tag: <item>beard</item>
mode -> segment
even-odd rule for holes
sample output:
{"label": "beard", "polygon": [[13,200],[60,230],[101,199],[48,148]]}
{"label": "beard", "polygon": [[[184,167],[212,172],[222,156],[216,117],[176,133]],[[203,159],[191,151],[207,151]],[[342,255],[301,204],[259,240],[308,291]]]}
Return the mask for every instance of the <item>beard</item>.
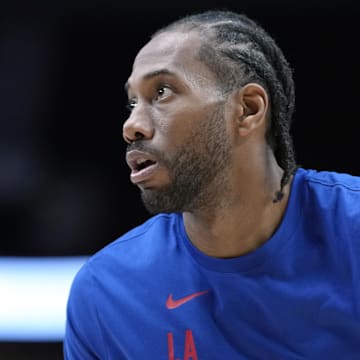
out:
{"label": "beard", "polygon": [[218,109],[195,124],[192,131],[184,142],[175,152],[171,157],[159,156],[159,162],[168,169],[170,178],[170,183],[166,186],[160,189],[145,189],[141,191],[141,196],[144,206],[151,214],[177,212],[191,211],[209,208],[220,205],[219,196],[229,185],[227,169],[230,163],[231,151],[224,120],[223,106],[219,105]]}

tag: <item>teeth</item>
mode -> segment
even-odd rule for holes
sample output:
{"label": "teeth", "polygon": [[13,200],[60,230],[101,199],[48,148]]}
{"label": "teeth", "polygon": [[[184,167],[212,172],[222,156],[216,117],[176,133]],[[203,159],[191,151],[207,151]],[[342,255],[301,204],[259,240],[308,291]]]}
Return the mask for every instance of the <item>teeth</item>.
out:
{"label": "teeth", "polygon": [[148,160],[144,158],[140,158],[142,159],[137,159],[136,162],[137,165],[140,165],[146,162]]}

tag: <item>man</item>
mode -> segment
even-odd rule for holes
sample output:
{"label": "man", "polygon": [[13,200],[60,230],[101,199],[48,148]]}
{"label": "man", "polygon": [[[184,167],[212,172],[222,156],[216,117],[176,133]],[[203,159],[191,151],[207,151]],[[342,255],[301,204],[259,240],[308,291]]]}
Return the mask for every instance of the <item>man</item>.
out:
{"label": "man", "polygon": [[69,297],[64,352],[66,359],[154,359],[158,360],[307,359],[360,359],[360,178],[351,175],[302,169],[297,166],[289,132],[294,106],[294,87],[291,70],[283,54],[274,41],[261,27],[244,15],[223,11],[209,11],[183,18],[157,32],[136,56],[131,74],[126,84],[131,112],[123,127],[123,136],[128,145],[126,159],[131,171],[131,181],[139,187],[144,204],[154,216],[95,254],[76,275]]}

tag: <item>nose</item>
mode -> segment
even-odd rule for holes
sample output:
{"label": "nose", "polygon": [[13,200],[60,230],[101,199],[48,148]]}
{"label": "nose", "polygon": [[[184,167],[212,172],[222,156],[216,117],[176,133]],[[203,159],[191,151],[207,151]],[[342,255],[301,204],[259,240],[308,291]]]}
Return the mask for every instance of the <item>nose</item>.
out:
{"label": "nose", "polygon": [[129,144],[137,140],[150,139],[152,138],[154,131],[153,123],[149,115],[145,110],[145,109],[138,104],[135,109],[134,108],[129,117],[125,122],[123,126],[123,137],[125,141]]}

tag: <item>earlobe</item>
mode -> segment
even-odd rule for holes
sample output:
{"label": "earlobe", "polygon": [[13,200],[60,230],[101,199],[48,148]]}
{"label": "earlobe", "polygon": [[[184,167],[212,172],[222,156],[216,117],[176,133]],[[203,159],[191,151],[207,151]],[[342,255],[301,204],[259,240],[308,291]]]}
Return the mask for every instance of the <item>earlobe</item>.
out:
{"label": "earlobe", "polygon": [[256,129],[262,127],[266,127],[266,117],[268,106],[268,97],[266,92],[264,88],[258,84],[254,83],[249,83],[240,89],[236,95],[237,99],[237,122],[238,128],[240,135],[245,136]]}

